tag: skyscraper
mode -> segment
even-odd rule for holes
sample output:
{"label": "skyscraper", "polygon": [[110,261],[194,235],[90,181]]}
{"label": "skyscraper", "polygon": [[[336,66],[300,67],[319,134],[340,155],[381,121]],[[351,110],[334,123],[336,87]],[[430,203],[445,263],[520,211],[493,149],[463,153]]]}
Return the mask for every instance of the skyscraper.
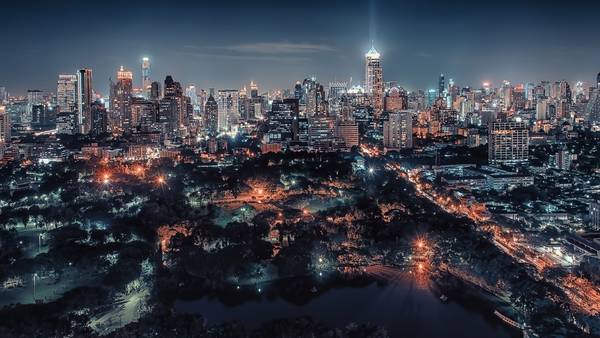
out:
{"label": "skyscraper", "polygon": [[0,106],[0,145],[8,143],[10,143],[11,139],[11,122],[10,115],[6,110],[5,106]]}
{"label": "skyscraper", "polygon": [[228,89],[218,90],[217,94],[218,116],[218,131],[228,131],[232,129],[238,123],[239,117],[239,94],[238,90]]}
{"label": "skyscraper", "polygon": [[6,90],[6,87],[0,87],[0,105],[8,100],[8,94]]}
{"label": "skyscraper", "polygon": [[121,134],[130,128],[131,116],[131,102],[133,87],[133,73],[121,66],[117,74],[117,82],[111,84],[110,103],[110,116],[109,121],[110,131],[114,134]]}
{"label": "skyscraper", "polygon": [[160,83],[155,81],[151,83],[150,96],[149,98],[152,100],[158,100],[160,99],[162,95],[161,91],[161,87]]}
{"label": "skyscraper", "polygon": [[108,131],[108,114],[106,109],[103,103],[97,101],[92,103],[90,111],[91,123],[90,134],[96,136],[100,135]]}
{"label": "skyscraper", "polygon": [[440,74],[438,86],[438,97],[442,97],[444,95],[445,89],[445,78],[443,73],[441,74]]}
{"label": "skyscraper", "polygon": [[375,114],[377,117],[383,110],[383,97],[384,93],[383,78],[383,72],[380,61],[380,53],[372,46],[369,51],[365,55],[365,91],[372,96],[372,101]]}
{"label": "skyscraper", "polygon": [[151,87],[150,72],[150,61],[148,57],[143,57],[142,59],[141,70],[141,74],[142,78],[141,82],[142,90],[144,97],[149,98],[150,96]]}
{"label": "skyscraper", "polygon": [[488,136],[488,162],[491,164],[515,164],[528,162],[529,133],[526,122],[518,121],[497,121],[489,123]]}
{"label": "skyscraper", "polygon": [[205,125],[206,133],[211,136],[216,136],[218,133],[218,104],[214,98],[211,90],[210,96],[209,96],[205,105]]}
{"label": "skyscraper", "polygon": [[72,112],[76,111],[77,103],[77,75],[59,75],[57,86],[57,103],[59,112]]}
{"label": "skyscraper", "polygon": [[79,132],[84,134],[88,133],[91,128],[91,106],[93,94],[92,83],[92,69],[81,69],[77,71],[77,123],[79,130]]}

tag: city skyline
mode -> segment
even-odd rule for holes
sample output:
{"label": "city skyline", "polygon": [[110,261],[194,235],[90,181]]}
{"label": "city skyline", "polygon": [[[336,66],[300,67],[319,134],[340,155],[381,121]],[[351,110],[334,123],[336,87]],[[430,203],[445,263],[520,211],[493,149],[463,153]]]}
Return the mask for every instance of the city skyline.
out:
{"label": "city skyline", "polygon": [[1,6],[0,104],[0,337],[292,337],[421,338],[600,337],[600,62],[596,18],[600,5],[576,0],[569,3],[465,0],[277,1],[206,3],[183,0],[157,2],[61,0],[47,3],[22,2]]}
{"label": "city skyline", "polygon": [[[322,83],[338,80],[363,83],[362,57],[373,41],[382,55],[382,65],[386,68],[385,81],[395,81],[409,90],[435,88],[439,72],[461,84],[475,87],[488,80],[497,86],[504,80],[520,83],[562,79],[593,83],[595,68],[593,57],[599,50],[596,36],[587,33],[593,31],[591,15],[595,4],[549,5],[540,9],[528,3],[515,9],[508,5],[475,5],[463,1],[451,5],[436,1],[426,1],[422,4],[396,4],[385,1],[369,1],[347,6],[335,1],[312,13],[298,4],[282,6],[264,2],[253,7],[243,3],[231,4],[239,8],[228,17],[220,4],[209,7],[179,1],[175,6],[176,20],[165,14],[166,4],[144,4],[135,1],[125,5],[98,7],[67,1],[55,5],[39,4],[35,11],[23,4],[5,6],[9,15],[1,24],[5,31],[26,18],[37,24],[35,28],[27,26],[22,34],[6,36],[7,44],[20,52],[0,54],[0,79],[11,93],[24,94],[27,89],[52,90],[56,84],[56,74],[69,74],[80,68],[94,69],[94,88],[104,95],[108,94],[108,81],[122,65],[134,72],[134,86],[140,86],[142,57],[149,57],[152,64],[150,79],[161,82],[167,74],[186,85],[192,82],[198,88],[238,88],[253,79],[264,90],[293,87],[293,82],[314,74]],[[83,16],[92,30],[85,36],[79,28],[83,23]],[[261,20],[261,9],[274,8],[265,20]],[[202,20],[192,14],[211,13]],[[548,20],[556,25],[538,25]],[[248,25],[253,28],[248,32],[241,30]],[[156,22],[170,22],[167,27]]]}

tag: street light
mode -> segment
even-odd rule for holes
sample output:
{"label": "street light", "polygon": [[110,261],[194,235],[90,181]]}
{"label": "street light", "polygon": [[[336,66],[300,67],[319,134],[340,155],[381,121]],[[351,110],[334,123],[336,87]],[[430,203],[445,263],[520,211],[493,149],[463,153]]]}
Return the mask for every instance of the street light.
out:
{"label": "street light", "polygon": [[34,303],[36,300],[36,279],[39,278],[37,273],[34,273],[32,279],[33,277],[33,297]]}

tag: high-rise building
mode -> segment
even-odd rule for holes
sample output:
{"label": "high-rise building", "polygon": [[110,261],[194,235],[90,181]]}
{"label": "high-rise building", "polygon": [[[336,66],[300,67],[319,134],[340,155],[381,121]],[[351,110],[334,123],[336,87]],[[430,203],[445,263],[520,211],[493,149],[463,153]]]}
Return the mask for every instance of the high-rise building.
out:
{"label": "high-rise building", "polygon": [[39,110],[39,106],[44,105],[44,92],[40,90],[35,89],[27,90],[27,104],[26,108],[21,117],[21,124],[26,127],[31,127],[33,120],[34,107]]}
{"label": "high-rise building", "polygon": [[212,90],[206,102],[204,110],[205,112],[205,125],[206,133],[211,136],[216,136],[218,133],[218,105],[215,99],[214,100]]}
{"label": "high-rise building", "polygon": [[141,84],[144,97],[149,98],[150,96],[151,89],[150,70],[150,60],[147,56],[142,58],[141,69]]}
{"label": "high-rise building", "polygon": [[59,75],[57,86],[57,104],[59,112],[73,112],[77,110],[77,75]]}
{"label": "high-rise building", "polygon": [[239,91],[232,89],[226,89],[222,90],[218,90],[216,99],[218,106],[218,131],[227,131],[231,130],[238,124],[239,118]]}
{"label": "high-rise building", "polygon": [[91,119],[91,127],[89,133],[94,136],[98,136],[108,131],[108,115],[107,110],[104,104],[99,101],[92,102],[90,113]]}
{"label": "high-rise building", "polygon": [[297,125],[299,114],[299,104],[297,99],[284,99],[282,100],[276,100],[272,102],[271,110],[268,114],[268,130],[267,134],[269,143],[277,143],[294,141],[297,133]]}
{"label": "high-rise building", "polygon": [[445,77],[443,73],[441,74],[440,75],[438,85],[438,97],[442,97],[444,96],[445,88]]}
{"label": "high-rise building", "polygon": [[600,73],[598,73],[597,76],[596,80],[597,84],[596,88],[600,89]]}
{"label": "high-rise building", "polygon": [[1,86],[0,89],[0,104],[2,104],[8,101],[8,93],[6,89],[6,87]]}
{"label": "high-rise building", "polygon": [[121,66],[117,73],[117,82],[111,84],[110,103],[110,110],[109,123],[110,131],[114,134],[120,135],[131,127],[131,102],[133,87],[133,73]]}
{"label": "high-rise building", "polygon": [[407,148],[412,148],[413,144],[412,123],[412,112],[408,111],[403,111],[401,112],[394,112],[389,114],[389,120],[384,121],[383,128],[384,147],[388,150],[397,150]]}
{"label": "high-rise building", "polygon": [[368,52],[365,55],[366,62],[365,67],[365,90],[367,94],[371,95],[372,99],[372,103],[376,117],[383,111],[383,97],[384,93],[383,72],[380,60],[380,53],[372,46]]}
{"label": "high-rise building", "polygon": [[5,106],[0,105],[0,145],[8,143],[10,143],[11,139],[11,120],[10,115],[7,111]]}
{"label": "high-rise building", "polygon": [[518,121],[496,121],[490,123],[488,129],[488,162],[491,164],[516,164],[528,162],[529,133],[526,122]]}
{"label": "high-rise building", "polygon": [[157,120],[158,103],[155,101],[137,97],[133,97],[131,100],[131,128],[140,128],[145,131],[149,130],[149,129]]}
{"label": "high-rise building", "polygon": [[161,86],[159,82],[152,82],[151,85],[150,93],[150,97],[148,97],[152,100],[159,100],[162,96],[161,90]]}
{"label": "high-rise building", "polygon": [[191,103],[195,112],[197,112],[200,110],[199,105],[198,94],[196,89],[196,85],[191,84],[186,87],[186,88],[185,92],[186,96],[190,98]]}
{"label": "high-rise building", "polygon": [[84,134],[88,133],[91,128],[91,104],[93,100],[92,75],[92,69],[81,69],[77,71],[77,119],[78,131]]}

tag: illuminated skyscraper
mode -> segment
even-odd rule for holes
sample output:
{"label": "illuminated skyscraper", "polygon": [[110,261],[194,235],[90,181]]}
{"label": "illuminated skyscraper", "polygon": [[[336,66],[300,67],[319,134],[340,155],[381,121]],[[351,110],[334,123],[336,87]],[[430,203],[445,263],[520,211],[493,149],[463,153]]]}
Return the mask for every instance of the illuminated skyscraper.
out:
{"label": "illuminated skyscraper", "polygon": [[144,97],[149,98],[150,96],[151,89],[150,70],[150,61],[148,57],[143,57],[145,58],[142,58],[141,70],[142,82],[141,80],[142,90],[144,94]]}
{"label": "illuminated skyscraper", "polygon": [[372,96],[372,100],[374,111],[377,116],[383,111],[383,97],[384,93],[383,72],[380,61],[380,53],[372,46],[368,52],[365,55],[366,62],[365,67],[365,91]]}
{"label": "illuminated skyscraper", "polygon": [[92,83],[92,69],[81,69],[77,71],[77,124],[80,133],[87,134],[91,128],[91,106],[93,94]]}
{"label": "illuminated skyscraper", "polygon": [[77,75],[59,75],[57,86],[57,103],[59,112],[73,112],[76,110],[77,102]]}
{"label": "illuminated skyscraper", "polygon": [[10,143],[11,139],[11,122],[10,115],[6,110],[5,106],[0,106],[0,145],[8,143]]}
{"label": "illuminated skyscraper", "polygon": [[239,90],[228,90],[219,90],[217,94],[218,116],[218,131],[227,131],[231,130],[238,124],[239,118]]}
{"label": "illuminated skyscraper", "polygon": [[117,74],[117,83],[111,84],[110,103],[110,116],[109,121],[110,131],[114,134],[121,134],[130,128],[131,116],[131,100],[133,88],[133,73],[121,66]]}
{"label": "illuminated skyscraper", "polygon": [[97,101],[92,103],[91,108],[91,124],[90,135],[97,136],[107,132],[108,124],[108,117],[107,110],[102,102]]}
{"label": "illuminated skyscraper", "polygon": [[444,96],[445,88],[445,78],[444,74],[440,74],[438,86],[438,97],[440,97]]}
{"label": "illuminated skyscraper", "polygon": [[216,101],[213,96],[212,90],[208,98],[204,108],[205,114],[205,121],[206,121],[205,125],[206,133],[211,136],[216,136],[218,133],[218,105]]}

